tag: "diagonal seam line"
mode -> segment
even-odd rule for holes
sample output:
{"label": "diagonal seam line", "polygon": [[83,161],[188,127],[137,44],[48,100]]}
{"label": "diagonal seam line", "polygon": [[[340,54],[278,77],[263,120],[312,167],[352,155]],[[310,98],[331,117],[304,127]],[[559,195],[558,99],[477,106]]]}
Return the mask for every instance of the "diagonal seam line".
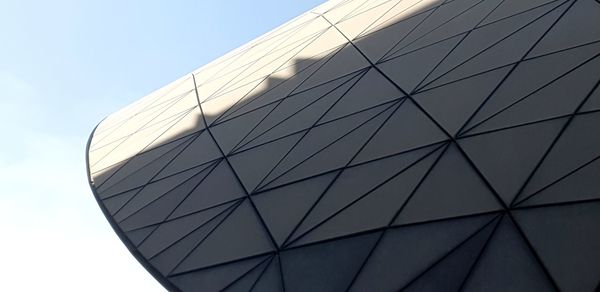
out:
{"label": "diagonal seam line", "polygon": [[600,53],[599,53],[579,64],[556,77],[550,81],[538,88],[522,97],[507,105],[503,108],[493,114],[482,120],[478,122],[462,132],[464,135],[470,131],[486,122],[511,108],[527,99],[533,95],[550,86],[557,81],[576,71],[582,67],[590,63],[595,59],[600,56]]}
{"label": "diagonal seam line", "polygon": [[[264,230],[269,236],[271,243],[271,248],[275,248],[278,254],[279,252],[279,248],[271,232],[268,228],[264,220],[255,205],[237,173],[230,163],[228,158],[223,151],[221,147],[217,142],[210,129],[210,127],[205,128],[209,134],[222,155],[228,166],[236,178],[237,182],[242,188],[245,191],[246,197],[249,201],[255,214],[258,218]],[[194,82],[195,91],[198,103],[198,107],[200,110],[201,115],[206,125],[206,119],[204,115],[198,92],[194,75],[192,73],[192,78]]]}

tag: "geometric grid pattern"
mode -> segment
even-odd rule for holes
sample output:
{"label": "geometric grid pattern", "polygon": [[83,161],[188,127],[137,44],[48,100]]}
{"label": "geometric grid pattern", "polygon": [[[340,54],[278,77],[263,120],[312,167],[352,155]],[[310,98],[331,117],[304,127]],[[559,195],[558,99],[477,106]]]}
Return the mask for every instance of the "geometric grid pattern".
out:
{"label": "geometric grid pattern", "polygon": [[595,291],[600,285],[600,132],[600,2],[593,0],[356,0],[330,1],[180,79],[103,120],[92,133],[87,150],[90,185],[111,225],[138,260],[169,290],[312,291]]}

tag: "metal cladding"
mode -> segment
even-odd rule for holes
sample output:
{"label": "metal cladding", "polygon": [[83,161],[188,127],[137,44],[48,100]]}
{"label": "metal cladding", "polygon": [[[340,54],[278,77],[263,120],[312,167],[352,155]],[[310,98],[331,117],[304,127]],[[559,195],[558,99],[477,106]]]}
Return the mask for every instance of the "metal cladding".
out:
{"label": "metal cladding", "polygon": [[90,183],[99,204],[119,236],[142,264],[169,290],[340,291],[593,291],[600,288],[600,2],[592,0],[374,0],[330,1],[161,89],[103,120],[90,137],[87,154]]}

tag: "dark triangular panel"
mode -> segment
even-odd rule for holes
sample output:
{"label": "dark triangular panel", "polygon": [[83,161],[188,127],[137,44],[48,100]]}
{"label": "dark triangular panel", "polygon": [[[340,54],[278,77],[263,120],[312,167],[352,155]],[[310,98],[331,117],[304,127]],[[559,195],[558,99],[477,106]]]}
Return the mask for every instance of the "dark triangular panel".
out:
{"label": "dark triangular panel", "polygon": [[224,204],[216,207],[201,211],[185,216],[177,218],[161,223],[143,243],[139,247],[140,252],[146,257],[151,258],[190,234],[196,230],[205,226],[216,226],[216,224],[209,224],[210,221],[218,221],[228,214],[237,202],[231,202],[233,203]]}
{"label": "dark triangular panel", "polygon": [[363,162],[406,151],[415,148],[443,141],[447,139],[446,135],[420,110],[416,106],[412,101],[406,100],[401,104],[399,109],[392,115],[363,149],[359,153],[353,162],[356,163]]}
{"label": "dark triangular panel", "polygon": [[474,292],[479,291],[499,292],[508,291],[520,292],[537,291],[550,291],[554,290],[551,281],[544,272],[542,268],[529,247],[521,236],[508,216],[504,216],[501,222],[474,268],[470,276],[466,281],[463,287],[464,291]]}
{"label": "dark triangular panel", "polygon": [[[583,74],[589,75],[589,71],[594,69],[594,64],[586,64],[600,49],[600,44],[593,44],[521,62],[494,93],[491,97],[477,113],[470,122],[467,128],[481,131],[486,129],[478,129],[478,125],[497,115],[505,115],[504,122],[505,126],[518,124],[519,119],[522,123],[528,121],[535,120],[535,118],[529,118],[529,113],[524,114],[516,112],[510,113],[510,107],[518,107],[525,101],[532,99],[534,103],[529,106],[533,114],[537,113],[537,120],[546,112],[546,117],[552,117],[551,111],[560,113],[563,106],[568,108],[561,112],[572,113],[575,108],[586,94],[577,93],[584,89],[577,86],[587,87],[589,91],[589,76],[584,76],[583,80],[576,80]],[[575,81],[575,84],[565,83],[565,81]],[[487,125],[486,130],[495,128]],[[502,113],[508,109],[508,114]],[[501,127],[502,123],[496,127]],[[570,98],[571,94],[575,97]]]}
{"label": "dark triangular panel", "polygon": [[155,230],[157,226],[149,226],[147,227],[146,227],[130,231],[124,233],[131,242],[132,243],[137,246],[138,245],[151,233]]}
{"label": "dark triangular panel", "polygon": [[600,202],[577,204],[540,208],[525,209],[515,212],[516,219],[536,252],[562,291],[592,291],[597,288],[600,268],[600,233],[597,225],[600,220]]}
{"label": "dark triangular panel", "polygon": [[479,231],[466,241],[462,243],[450,253],[409,284],[403,291],[429,291],[433,292],[438,291],[459,291],[466,278],[478,257],[486,245],[497,224],[495,221]]}
{"label": "dark triangular panel", "polygon": [[[477,28],[464,37],[464,38],[453,52],[447,56],[424,82],[426,84],[433,82],[434,85],[437,86],[446,82],[434,82],[438,78],[439,78],[461,64],[466,62],[470,59],[484,53],[486,49],[493,49],[496,44],[500,44],[504,39],[516,33],[521,29],[534,20],[550,10],[554,6],[541,7],[510,18],[501,20],[501,21]],[[473,75],[480,72],[472,72]]]}
{"label": "dark triangular panel", "polygon": [[483,102],[487,99],[490,94],[501,81],[503,77],[507,74],[509,68],[502,68],[479,75],[425,91],[417,93],[412,97],[440,124],[445,128],[448,133],[454,136],[467,120]]}
{"label": "dark triangular panel", "polygon": [[145,205],[140,209],[128,215],[119,222],[120,228],[128,229],[139,228],[137,227],[160,223],[166,219],[182,202],[206,177],[214,166],[211,166],[206,168],[189,179],[168,192]]}
{"label": "dark triangular panel", "polygon": [[326,121],[342,117],[393,100],[398,99],[404,95],[390,82],[376,70],[371,68],[323,117],[322,121]]}
{"label": "dark triangular panel", "polygon": [[225,160],[221,160],[208,174],[173,212],[171,218],[189,214],[201,210],[226,202],[243,197],[246,193],[240,184],[236,179],[235,175]]}
{"label": "dark triangular panel", "polygon": [[581,115],[575,116],[535,173],[523,191],[523,195],[518,198],[521,199],[537,191],[582,166],[600,155],[600,135],[598,135],[598,124],[600,121],[600,113],[590,113]]}
{"label": "dark triangular panel", "polygon": [[582,113],[583,112],[596,110],[600,110],[600,90],[597,86],[594,91],[583,105],[581,108]]}
{"label": "dark triangular panel", "polygon": [[[150,263],[158,269],[162,274],[167,275],[181,263],[194,249],[199,244],[227,218],[239,203],[238,202],[227,205],[222,208],[216,208],[184,217],[178,220],[165,223],[165,227],[157,229],[156,235],[153,234],[148,243],[140,246],[140,251],[144,245],[143,249]],[[224,210],[215,215],[215,211],[219,211],[224,208]],[[170,237],[160,238],[161,234]],[[216,215],[210,219],[206,217]]]}
{"label": "dark triangular panel", "polygon": [[240,149],[256,146],[299,131],[307,129],[317,123],[328,110],[334,104],[355,84],[362,74],[357,73],[346,76],[291,96],[285,99],[279,104],[275,108],[249,135],[242,140]]}
{"label": "dark triangular panel", "polygon": [[459,144],[473,161],[475,165],[484,175],[506,204],[510,203],[541,159],[544,153],[550,146],[566,122],[566,119],[560,119],[483,134],[459,140]]}
{"label": "dark triangular panel", "polygon": [[[354,178],[343,177],[347,179],[352,179],[361,182],[356,175],[366,176],[370,172],[375,172],[378,167],[387,168],[387,173],[397,172],[393,177],[382,177],[379,183],[362,187],[356,186],[359,190],[355,191],[347,185],[340,188],[336,183],[327,193],[298,229],[297,234],[302,235],[292,245],[299,245],[320,240],[342,236],[350,234],[388,226],[396,213],[410,195],[417,184],[434,162],[440,151],[439,150],[424,157],[419,157],[419,161],[414,161],[412,165],[405,166],[401,164],[397,166],[395,171],[390,171],[391,166],[375,162],[366,169],[349,176]],[[396,160],[389,158],[386,164]]]}
{"label": "dark triangular panel", "polygon": [[380,233],[372,233],[355,237],[292,249],[281,253],[281,262],[283,270],[283,277],[286,291],[340,291],[346,288],[374,245]]}
{"label": "dark triangular panel", "polygon": [[396,291],[407,284],[425,270],[481,229],[489,225],[495,215],[483,215],[451,220],[445,220],[437,222],[390,229],[385,234],[351,287],[350,291]]}
{"label": "dark triangular panel", "polygon": [[303,133],[288,136],[260,146],[236,154],[228,158],[235,171],[239,176],[241,181],[247,190],[253,190],[270,171],[274,167],[277,165],[278,161],[284,157],[287,153],[300,139],[303,135]]}
{"label": "dark triangular panel", "polygon": [[600,40],[600,27],[597,22],[597,17],[600,13],[600,7],[597,1],[591,0],[585,0],[581,1],[577,1],[573,6],[546,35],[532,51],[532,55],[537,55],[559,50],[580,45],[591,42]]}
{"label": "dark triangular panel", "polygon": [[469,57],[468,61],[462,62],[439,78],[432,74],[432,78],[437,78],[436,82],[431,84],[441,84],[462,78],[502,66],[516,62],[523,58],[533,45],[530,40],[540,38],[549,28],[555,20],[559,18],[561,14],[568,6],[564,4],[535,20],[523,28],[516,31],[509,36],[496,43],[484,51],[481,51],[474,56]]}
{"label": "dark triangular panel", "polygon": [[481,25],[486,25],[504,18],[511,17],[521,13],[523,13],[531,9],[554,2],[556,0],[532,0],[528,1],[514,0],[505,0],[483,21]]}
{"label": "dark triangular panel", "polygon": [[223,291],[234,292],[234,291],[245,292],[250,291],[251,289],[268,266],[271,259],[267,259],[247,272],[223,289]]}
{"label": "dark triangular panel", "polygon": [[405,91],[410,93],[427,75],[456,45],[461,40],[461,36],[456,36],[440,42],[406,54],[397,56],[375,66],[379,68],[401,88]]}
{"label": "dark triangular panel", "polygon": [[[595,73],[600,71],[600,58],[597,58],[585,64],[543,88],[542,88],[507,108],[475,128],[478,131],[484,131],[504,127],[517,125],[572,114],[587,96],[594,86],[598,79]],[[600,51],[600,45],[596,49]]]}
{"label": "dark triangular panel", "polygon": [[324,175],[298,182],[261,193],[252,197],[258,211],[261,215],[278,244],[282,245],[284,241],[294,228],[313,205],[316,200],[320,197],[336,175],[336,173],[330,173]]}
{"label": "dark triangular panel", "polygon": [[251,291],[266,292],[277,292],[283,290],[282,277],[280,270],[280,265],[279,256],[275,256],[271,261],[268,266],[264,271],[252,288]]}
{"label": "dark triangular panel", "polygon": [[199,244],[173,272],[179,273],[212,265],[224,263],[245,257],[266,253],[274,250],[274,247],[267,233],[266,227],[262,225],[262,223],[249,201],[245,200],[242,204],[240,204],[226,220],[222,223],[203,241]]}
{"label": "dark triangular panel", "polygon": [[392,106],[371,118],[331,144],[315,153],[270,183],[270,185],[276,185],[293,181],[314,175],[322,172],[334,170],[343,167],[348,164],[361,148],[392,113],[394,107]]}
{"label": "dark triangular panel", "polygon": [[[311,128],[298,144],[294,147],[269,175],[265,181],[267,183],[273,181],[308,159],[312,158],[318,153],[332,146],[338,142],[343,143],[362,130],[373,128],[373,124],[378,122],[381,123],[382,117],[390,112],[389,105],[383,105],[367,111],[360,112],[345,118],[322,124],[316,127]],[[363,144],[350,146],[355,149]],[[341,158],[351,159],[344,154]],[[321,161],[326,164],[329,159]],[[364,134],[367,135],[372,132],[368,131]]]}
{"label": "dark triangular panel", "polygon": [[600,199],[600,180],[597,179],[600,172],[600,159],[596,158],[591,162],[580,168],[537,192],[523,198],[522,203],[517,204],[524,206],[528,206],[568,202],[572,202],[584,200]]}
{"label": "dark triangular panel", "polygon": [[171,277],[169,279],[180,289],[186,291],[195,291],[199,289],[209,291],[219,291],[225,288],[237,279],[250,271],[257,266],[264,262],[266,257],[256,257],[251,259],[250,259],[201,270]]}
{"label": "dark triangular panel", "polygon": [[136,193],[140,191],[141,187],[115,195],[112,196],[102,200],[102,202],[110,214],[113,215],[125,205]]}
{"label": "dark triangular panel", "polygon": [[433,220],[501,210],[502,208],[497,199],[479,175],[469,164],[456,145],[451,144],[410,198],[399,214],[394,223],[403,224]]}
{"label": "dark triangular panel", "polygon": [[146,185],[127,202],[120,210],[115,213],[114,218],[118,223],[123,220],[169,192],[176,192],[177,188],[199,173],[207,171],[205,170],[212,165],[205,165],[188,170],[180,173],[154,182]]}

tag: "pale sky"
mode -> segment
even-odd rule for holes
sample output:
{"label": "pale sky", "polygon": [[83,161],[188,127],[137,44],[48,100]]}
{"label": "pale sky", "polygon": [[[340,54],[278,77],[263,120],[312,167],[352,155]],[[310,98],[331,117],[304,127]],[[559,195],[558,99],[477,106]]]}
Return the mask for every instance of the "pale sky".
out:
{"label": "pale sky", "polygon": [[161,287],[129,253],[105,220],[89,189],[85,173],[85,147],[90,131],[103,117],[277,26],[324,1],[320,0],[241,0],[215,1],[117,0],[89,1],[62,0],[52,1],[0,0],[0,276],[0,291],[164,291]]}

